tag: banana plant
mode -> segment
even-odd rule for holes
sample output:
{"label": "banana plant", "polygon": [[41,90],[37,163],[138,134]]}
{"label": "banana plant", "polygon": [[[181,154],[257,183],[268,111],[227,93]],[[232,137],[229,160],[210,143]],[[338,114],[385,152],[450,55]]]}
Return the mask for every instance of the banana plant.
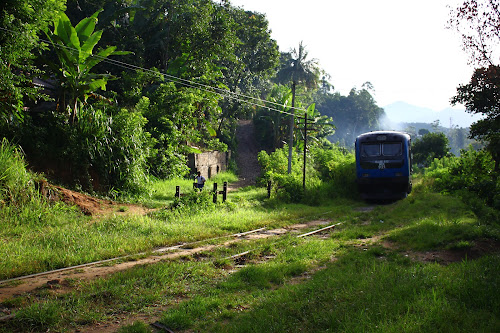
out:
{"label": "banana plant", "polygon": [[72,123],[76,121],[79,108],[90,96],[102,98],[98,93],[99,89],[105,91],[107,82],[114,78],[108,74],[98,74],[90,72],[95,66],[112,55],[123,55],[131,53],[124,51],[116,51],[116,46],[110,46],[94,54],[94,48],[100,40],[102,35],[102,30],[94,31],[98,20],[99,10],[90,17],[82,19],[74,28],[65,13],[61,12],[54,22],[54,29],[45,33],[53,46],[58,59],[58,63],[47,61],[48,65],[52,68],[60,88],[58,99],[58,109],[68,114]]}

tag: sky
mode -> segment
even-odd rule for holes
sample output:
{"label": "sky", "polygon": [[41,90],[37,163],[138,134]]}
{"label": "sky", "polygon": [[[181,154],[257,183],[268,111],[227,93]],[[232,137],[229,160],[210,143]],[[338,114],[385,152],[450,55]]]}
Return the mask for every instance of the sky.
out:
{"label": "sky", "polygon": [[272,38],[276,40],[281,51],[289,51],[302,41],[309,53],[309,58],[317,59],[321,68],[331,75],[330,81],[338,92],[346,96],[352,88],[360,89],[364,82],[370,81],[376,90],[372,94],[380,107],[401,101],[417,106],[440,111],[451,106],[449,100],[454,96],[458,85],[468,83],[474,70],[467,62],[467,54],[462,49],[461,39],[455,31],[446,29],[450,8],[446,6],[457,7],[458,0],[274,0],[229,0],[235,6],[265,14],[268,20]]}

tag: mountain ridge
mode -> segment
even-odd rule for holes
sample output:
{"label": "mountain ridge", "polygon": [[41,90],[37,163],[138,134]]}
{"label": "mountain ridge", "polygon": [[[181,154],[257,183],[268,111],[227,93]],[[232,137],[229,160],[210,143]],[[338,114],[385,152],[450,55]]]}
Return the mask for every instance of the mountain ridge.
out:
{"label": "mountain ridge", "polygon": [[402,123],[432,123],[437,120],[439,120],[440,125],[444,127],[453,127],[457,126],[462,128],[469,127],[473,123],[482,118],[480,115],[472,114],[466,112],[465,108],[461,109],[457,109],[449,107],[439,111],[429,108],[412,105],[402,101],[398,101],[382,107],[385,111],[387,119],[384,121],[396,125]]}

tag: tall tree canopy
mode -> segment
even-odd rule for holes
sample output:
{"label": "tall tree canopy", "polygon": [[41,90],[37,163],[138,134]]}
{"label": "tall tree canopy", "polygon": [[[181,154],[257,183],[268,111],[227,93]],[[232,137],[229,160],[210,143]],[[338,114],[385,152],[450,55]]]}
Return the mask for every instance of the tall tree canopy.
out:
{"label": "tall tree canopy", "polygon": [[65,1],[61,0],[2,0],[0,4],[0,115],[3,121],[9,121],[13,115],[22,118],[24,102],[28,99],[35,100],[41,97],[40,92],[31,84],[33,77],[39,73],[33,62],[39,48],[43,45],[39,41],[39,32],[45,29],[63,7]]}
{"label": "tall tree canopy", "polygon": [[470,128],[470,137],[478,139],[487,142],[487,147],[495,161],[495,170],[500,172],[500,75],[500,67],[492,65],[488,67],[476,69],[470,82],[465,85],[460,85],[457,89],[457,95],[452,98],[452,103],[460,103],[465,105],[468,112],[477,114],[481,114],[486,117],[472,124]]}
{"label": "tall tree canopy", "polygon": [[469,83],[461,85],[457,88],[457,94],[451,100],[453,104],[461,103],[465,105],[468,112],[485,115],[484,119],[472,124],[470,134],[471,138],[476,138],[485,141],[488,149],[494,158],[496,171],[500,171],[500,58],[498,47],[500,40],[500,0],[466,0],[458,7],[451,11],[449,23],[451,27],[455,28],[461,33],[463,40],[463,48],[471,55],[471,63],[484,67],[476,69]]}
{"label": "tall tree canopy", "polygon": [[346,146],[353,145],[356,136],[364,132],[372,130],[378,130],[380,125],[380,119],[384,114],[384,110],[377,105],[369,90],[370,85],[363,85],[361,91],[353,88],[347,96],[343,96],[339,93],[326,93],[319,92],[316,96],[318,101],[316,106],[320,113],[332,118],[337,130],[330,138],[330,140],[338,142]]}

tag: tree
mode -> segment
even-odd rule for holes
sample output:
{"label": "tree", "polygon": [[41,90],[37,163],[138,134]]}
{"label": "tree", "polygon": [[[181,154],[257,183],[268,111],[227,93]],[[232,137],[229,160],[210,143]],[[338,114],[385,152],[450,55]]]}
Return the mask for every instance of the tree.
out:
{"label": "tree", "polygon": [[[233,22],[232,26],[235,36],[234,54],[228,57],[221,58],[221,65],[223,76],[221,81],[231,93],[236,93],[256,97],[260,97],[262,90],[267,90],[270,86],[269,78],[274,75],[279,62],[280,55],[276,41],[271,38],[267,20],[265,15],[249,11],[245,11],[239,8],[227,8],[228,16]],[[239,101],[229,98],[225,98],[221,104],[223,111],[223,117],[220,122],[219,130],[227,119],[242,118],[248,116],[255,108],[243,106]]]}
{"label": "tree", "polygon": [[412,148],[414,163],[419,165],[428,166],[435,158],[439,159],[447,155],[450,149],[448,146],[448,140],[444,133],[428,133],[419,138],[413,143]]}
{"label": "tree", "polygon": [[338,142],[346,146],[353,145],[356,136],[367,131],[379,129],[379,120],[384,114],[384,110],[377,105],[373,97],[367,89],[369,85],[363,85],[364,88],[360,90],[353,88],[347,96],[343,96],[339,93],[327,94],[319,94],[318,99],[317,108],[322,114],[332,118],[336,128],[335,134],[328,138],[332,141]]}
{"label": "tree", "polygon": [[485,118],[471,125],[470,138],[475,138],[486,142],[486,146],[495,161],[495,170],[497,174],[500,170],[500,74],[498,45],[500,41],[500,0],[465,0],[460,7],[451,10],[449,25],[460,33],[462,37],[464,50],[470,54],[470,62],[483,67],[475,70],[469,84],[461,85],[457,88],[457,93],[451,100],[452,104],[464,104],[468,112],[472,113],[483,114]]}
{"label": "tree", "polygon": [[483,66],[497,64],[499,53],[497,46],[500,41],[500,12],[499,10],[500,0],[465,0],[459,7],[451,10],[448,25],[459,32],[462,37],[463,45],[463,49],[470,54],[470,62]]}
{"label": "tree", "polygon": [[307,60],[308,53],[305,48],[302,42],[300,42],[298,49],[293,49],[290,53],[286,53],[283,55],[284,59],[282,66],[277,75],[278,80],[291,83],[292,95],[291,113],[289,125],[289,129],[290,133],[288,147],[289,145],[288,173],[291,174],[291,165],[293,144],[294,128],[295,121],[294,118],[296,90],[296,86],[299,84],[303,84],[307,88],[317,87],[319,80],[320,72],[317,61],[316,59]]}
{"label": "tree", "polygon": [[106,90],[107,81],[112,77],[108,74],[96,74],[91,72],[92,68],[104,60],[111,55],[122,55],[129,52],[117,51],[115,46],[109,46],[94,55],[93,50],[99,41],[102,35],[102,31],[94,31],[97,23],[97,17],[100,11],[98,11],[88,18],[83,19],[74,28],[67,16],[61,12],[54,23],[54,30],[46,34],[53,45],[59,61],[58,65],[54,63],[49,63],[53,69],[58,81],[60,89],[59,104],[60,111],[69,113],[71,122],[75,122],[78,111],[79,105],[91,95],[96,93],[99,90]]}
{"label": "tree", "polygon": [[470,137],[474,138],[487,142],[486,146],[495,161],[495,170],[500,172],[500,74],[500,66],[489,65],[489,67],[476,69],[468,85],[460,85],[457,89],[457,95],[452,98],[452,104],[460,103],[465,105],[467,111],[471,113],[481,114],[486,117],[472,124],[470,128]]}
{"label": "tree", "polygon": [[64,1],[60,0],[2,0],[0,5],[0,116],[5,122],[15,118],[22,119],[25,99],[36,100],[43,96],[40,91],[33,86],[32,80],[35,75],[39,74],[39,70],[33,65],[33,60],[43,44],[39,43],[38,33],[47,27],[59,10],[63,9]]}
{"label": "tree", "polygon": [[418,130],[418,135],[422,136],[427,134],[431,132],[430,131],[426,129],[422,129],[424,128]]}

